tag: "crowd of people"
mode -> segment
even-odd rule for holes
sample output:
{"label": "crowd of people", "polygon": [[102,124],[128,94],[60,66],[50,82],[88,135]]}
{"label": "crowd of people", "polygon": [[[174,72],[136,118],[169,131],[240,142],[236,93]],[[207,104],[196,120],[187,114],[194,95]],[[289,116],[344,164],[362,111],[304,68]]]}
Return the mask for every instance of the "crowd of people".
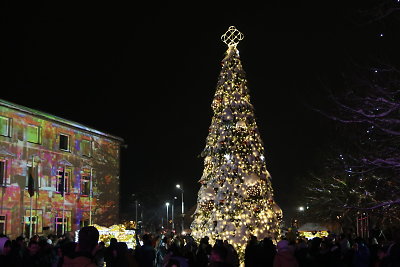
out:
{"label": "crowd of people", "polygon": [[112,238],[108,246],[99,240],[99,232],[94,226],[83,227],[79,232],[78,242],[74,242],[72,238],[67,234],[59,238],[55,236],[34,236],[28,240],[21,236],[12,241],[5,236],[0,237],[0,266],[27,266],[56,267],[60,266],[71,267],[105,267],[137,267],[238,267],[242,262],[247,267],[304,267],[391,267],[400,266],[400,238],[380,245],[374,237],[367,242],[360,238],[350,238],[345,235],[316,238],[309,240],[295,236],[287,236],[275,244],[269,237],[259,241],[255,236],[251,236],[243,255],[239,255],[229,242],[220,240],[211,245],[208,237],[203,237],[198,244],[190,235],[181,236],[173,235],[158,235],[144,234],[141,239],[137,238],[137,244],[135,249],[129,249],[127,244]]}

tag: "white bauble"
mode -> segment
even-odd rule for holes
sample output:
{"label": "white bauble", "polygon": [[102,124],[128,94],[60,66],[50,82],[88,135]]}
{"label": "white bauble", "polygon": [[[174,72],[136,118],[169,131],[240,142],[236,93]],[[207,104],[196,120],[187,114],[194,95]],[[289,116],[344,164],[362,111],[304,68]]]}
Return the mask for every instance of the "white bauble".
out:
{"label": "white bauble", "polygon": [[246,129],[247,127],[247,125],[245,121],[241,120],[239,120],[236,124],[236,128],[239,129]]}
{"label": "white bauble", "polygon": [[246,185],[251,186],[255,185],[260,179],[256,174],[253,173],[244,177],[244,181]]}

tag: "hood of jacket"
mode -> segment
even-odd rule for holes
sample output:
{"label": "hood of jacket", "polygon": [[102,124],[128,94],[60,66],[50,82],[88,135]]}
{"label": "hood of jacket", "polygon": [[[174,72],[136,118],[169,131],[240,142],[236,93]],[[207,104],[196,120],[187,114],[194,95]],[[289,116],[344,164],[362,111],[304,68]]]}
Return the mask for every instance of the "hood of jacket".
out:
{"label": "hood of jacket", "polygon": [[0,240],[0,255],[3,255],[4,246],[5,244],[9,239],[6,237],[1,237]]}

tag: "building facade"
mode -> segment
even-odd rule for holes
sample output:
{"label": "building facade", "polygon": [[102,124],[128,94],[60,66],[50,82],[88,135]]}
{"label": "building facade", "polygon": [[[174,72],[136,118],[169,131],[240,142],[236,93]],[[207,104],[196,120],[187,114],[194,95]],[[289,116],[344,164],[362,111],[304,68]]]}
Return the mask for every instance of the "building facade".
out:
{"label": "building facade", "polygon": [[119,186],[120,164],[120,148],[123,142],[121,138],[110,135],[71,121],[2,100],[0,100],[0,232],[12,238],[22,234],[60,234],[76,230],[91,223],[108,226],[119,222]]}

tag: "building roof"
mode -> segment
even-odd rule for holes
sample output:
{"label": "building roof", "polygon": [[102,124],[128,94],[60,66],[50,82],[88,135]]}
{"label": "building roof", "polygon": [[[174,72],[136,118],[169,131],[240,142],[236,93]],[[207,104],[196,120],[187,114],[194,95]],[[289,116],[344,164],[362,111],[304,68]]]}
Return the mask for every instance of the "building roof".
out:
{"label": "building roof", "polygon": [[123,143],[125,141],[121,138],[110,134],[105,133],[89,127],[82,124],[49,114],[44,112],[33,109],[23,106],[16,104],[0,99],[0,106],[3,106],[20,111],[37,117],[54,122],[67,126],[79,129],[92,134],[98,135],[112,139],[119,142]]}

